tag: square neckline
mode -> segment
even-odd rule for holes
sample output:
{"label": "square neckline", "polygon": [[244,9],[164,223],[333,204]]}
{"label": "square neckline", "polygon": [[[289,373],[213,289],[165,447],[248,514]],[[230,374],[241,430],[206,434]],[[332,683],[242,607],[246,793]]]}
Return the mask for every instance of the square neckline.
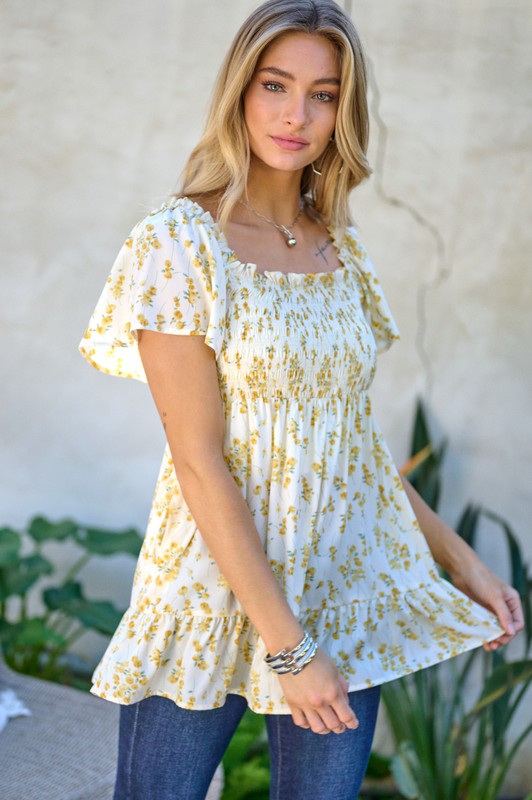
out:
{"label": "square neckline", "polygon": [[218,238],[230,260],[236,267],[249,272],[256,278],[263,278],[279,282],[284,282],[297,283],[313,281],[319,279],[327,279],[330,275],[333,279],[344,274],[348,267],[345,258],[343,240],[337,237],[335,228],[330,225],[325,225],[336,253],[340,266],[332,270],[312,272],[300,272],[276,270],[259,270],[256,263],[251,261],[245,262],[240,260],[234,249],[230,246],[222,229],[209,211],[205,209],[196,201],[184,195],[181,199],[196,207],[204,218],[214,229]]}

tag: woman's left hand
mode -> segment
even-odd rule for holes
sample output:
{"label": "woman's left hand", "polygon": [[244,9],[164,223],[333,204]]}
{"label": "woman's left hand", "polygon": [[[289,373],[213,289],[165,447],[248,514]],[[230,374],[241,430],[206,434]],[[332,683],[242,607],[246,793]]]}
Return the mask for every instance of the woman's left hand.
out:
{"label": "woman's left hand", "polygon": [[518,592],[492,572],[481,560],[472,548],[433,511],[403,475],[401,480],[434,559],[450,576],[453,583],[459,590],[476,602],[494,613],[505,633],[493,641],[483,645],[486,650],[495,650],[509,642],[524,626],[524,616]]}
{"label": "woman's left hand", "polygon": [[524,616],[520,598],[518,592],[492,572],[479,558],[475,557],[450,576],[455,586],[474,601],[496,614],[501,625],[505,632],[502,636],[484,645],[484,649],[488,651],[495,650],[511,641],[514,636],[524,628]]}

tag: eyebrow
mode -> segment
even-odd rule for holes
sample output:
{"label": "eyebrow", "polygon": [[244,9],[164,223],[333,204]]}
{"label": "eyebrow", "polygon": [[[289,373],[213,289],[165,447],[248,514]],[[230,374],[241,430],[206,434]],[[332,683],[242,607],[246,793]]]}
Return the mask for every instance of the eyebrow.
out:
{"label": "eyebrow", "polygon": [[[280,77],[290,80],[295,80],[293,75],[279,68],[275,67],[264,67],[257,71],[257,73],[267,72],[272,73]],[[314,81],[314,85],[329,84],[340,85],[340,80],[335,77],[328,77],[324,78],[321,78]]]}

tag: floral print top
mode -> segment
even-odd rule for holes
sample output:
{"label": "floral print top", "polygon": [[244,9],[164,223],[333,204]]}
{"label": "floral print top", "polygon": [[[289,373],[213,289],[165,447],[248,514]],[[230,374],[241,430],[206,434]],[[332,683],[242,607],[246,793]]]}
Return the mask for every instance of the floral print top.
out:
{"label": "floral print top", "polygon": [[[224,456],[229,469],[248,504],[272,568],[294,612],[348,679],[350,691],[380,684],[478,646],[502,634],[495,617],[440,578],[371,409],[368,391],[375,373],[377,353],[388,348],[399,336],[371,263],[354,228],[332,233],[341,264],[335,271],[309,274],[258,271],[254,264],[240,262],[209,213],[186,197],[164,204],[136,225],[119,253],[80,346],[83,357],[98,370],[114,375],[146,380],[137,346],[137,330],[150,329],[173,335],[202,335],[215,354],[225,417]],[[222,706],[228,693],[241,694],[256,713],[290,713],[277,677],[264,662],[265,646],[214,561],[183,498],[167,446],[163,459],[143,547],[138,561],[130,605],[94,674],[93,693],[123,705],[158,694],[192,710]]]}

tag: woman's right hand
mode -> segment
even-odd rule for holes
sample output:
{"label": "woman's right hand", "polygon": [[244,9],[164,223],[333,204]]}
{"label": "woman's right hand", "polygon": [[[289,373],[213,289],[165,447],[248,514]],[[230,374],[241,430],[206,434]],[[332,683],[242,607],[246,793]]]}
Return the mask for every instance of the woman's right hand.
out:
{"label": "woman's right hand", "polygon": [[343,733],[347,728],[356,729],[359,723],[349,704],[348,695],[348,683],[329,656],[319,648],[314,658],[297,676],[290,673],[278,676],[280,681],[295,724],[300,727],[310,729],[316,734]]}

